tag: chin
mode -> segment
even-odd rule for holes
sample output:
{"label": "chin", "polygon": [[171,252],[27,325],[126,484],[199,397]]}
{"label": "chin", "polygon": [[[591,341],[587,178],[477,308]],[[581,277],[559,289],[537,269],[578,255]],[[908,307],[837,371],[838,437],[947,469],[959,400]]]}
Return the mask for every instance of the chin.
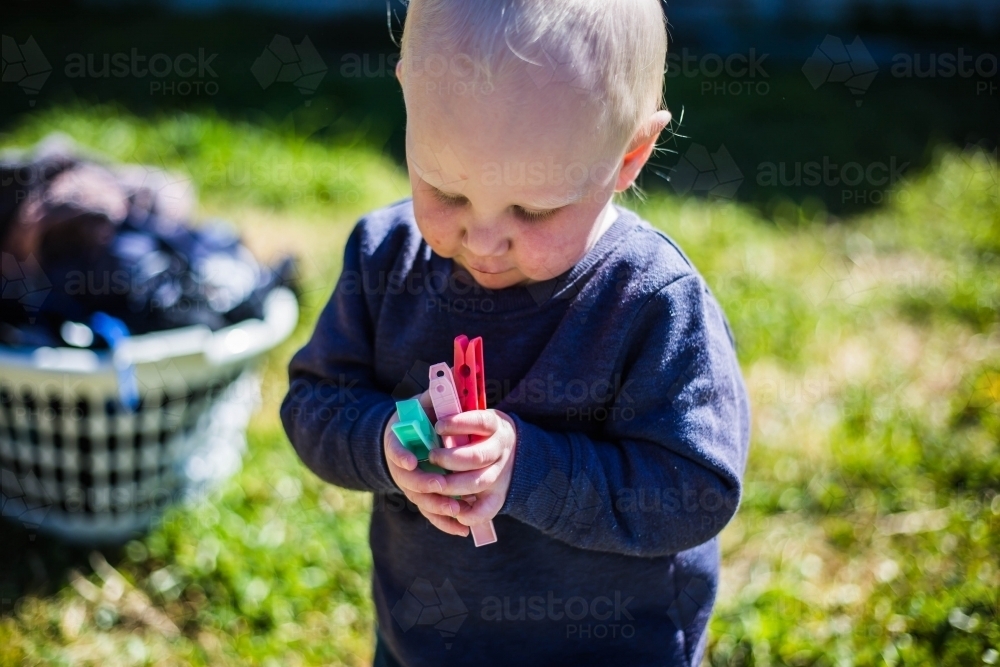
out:
{"label": "chin", "polygon": [[478,284],[486,289],[497,290],[515,286],[525,281],[525,279],[517,276],[514,272],[506,272],[502,274],[488,274],[469,270],[469,273]]}
{"label": "chin", "polygon": [[478,284],[486,289],[495,290],[503,289],[514,285],[515,283],[511,279],[500,276],[480,274],[474,274],[473,277]]}

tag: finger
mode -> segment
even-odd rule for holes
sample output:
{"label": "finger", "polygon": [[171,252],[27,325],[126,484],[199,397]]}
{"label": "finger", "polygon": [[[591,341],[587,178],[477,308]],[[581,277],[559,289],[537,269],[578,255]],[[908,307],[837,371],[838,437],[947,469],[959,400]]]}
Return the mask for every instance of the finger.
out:
{"label": "finger", "polygon": [[433,423],[437,421],[435,412],[429,389],[419,395],[418,399],[427,416],[431,423]]}
{"label": "finger", "polygon": [[470,410],[448,417],[444,417],[437,422],[435,429],[439,435],[457,435],[461,434],[482,435],[493,435],[501,426],[501,418],[492,410]]}
{"label": "finger", "polygon": [[[450,496],[464,496],[472,494],[478,495],[490,489],[499,477],[502,466],[495,464],[482,469],[463,472],[455,472],[443,477],[444,487],[440,494]],[[480,500],[475,503],[480,504]]]}
{"label": "finger", "polygon": [[443,493],[445,486],[445,477],[443,474],[427,472],[417,468],[412,470],[398,469],[395,475],[395,479],[400,488],[405,491],[408,490],[418,493],[434,493],[444,495],[460,495],[458,494],[447,494]]}
{"label": "finger", "polygon": [[425,513],[422,509],[421,512],[432,525],[446,533],[462,537],[468,537],[470,530],[468,527],[459,523],[456,519],[439,515]]}
{"label": "finger", "polygon": [[497,494],[486,494],[481,496],[478,501],[473,505],[463,507],[455,518],[460,523],[467,526],[473,526],[493,519],[498,513],[503,504],[503,498]]}
{"label": "finger", "polygon": [[418,462],[416,456],[406,448],[402,444],[394,432],[390,431],[386,434],[385,443],[385,449],[386,457],[388,462],[405,471],[413,471],[417,466]]}
{"label": "finger", "polygon": [[430,461],[436,465],[454,472],[477,470],[487,467],[497,462],[503,454],[503,449],[498,437],[494,435],[480,442],[453,448],[438,448],[430,451]]}
{"label": "finger", "polygon": [[437,494],[416,493],[404,490],[405,496],[423,512],[450,517],[455,517],[467,503],[464,503],[450,497]]}

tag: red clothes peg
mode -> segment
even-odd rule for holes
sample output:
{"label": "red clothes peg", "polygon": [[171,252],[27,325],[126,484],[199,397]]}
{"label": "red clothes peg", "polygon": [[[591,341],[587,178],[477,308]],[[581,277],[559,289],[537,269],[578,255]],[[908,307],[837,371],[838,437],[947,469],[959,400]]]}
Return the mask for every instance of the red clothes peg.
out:
{"label": "red clothes peg", "polygon": [[486,409],[485,386],[482,341],[482,337],[476,337],[470,341],[466,335],[459,335],[454,342],[454,367],[455,381],[463,411],[482,409]]}
{"label": "red clothes peg", "polygon": [[[455,361],[453,374],[446,363],[435,364],[429,369],[430,393],[436,416],[439,419],[469,410],[486,409],[484,370],[482,348],[482,338],[478,337],[470,341],[466,335],[459,335],[454,342]],[[493,522],[488,522],[470,527],[474,542],[477,547],[497,542],[497,537]],[[444,436],[443,443],[446,448],[464,445],[477,441],[476,437],[460,435],[461,436]]]}

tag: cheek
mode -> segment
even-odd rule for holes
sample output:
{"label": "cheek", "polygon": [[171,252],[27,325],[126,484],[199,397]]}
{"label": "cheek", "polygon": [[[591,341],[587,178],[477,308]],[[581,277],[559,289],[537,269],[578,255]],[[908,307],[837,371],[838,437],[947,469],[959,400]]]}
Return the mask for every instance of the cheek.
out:
{"label": "cheek", "polygon": [[454,211],[427,195],[415,193],[413,197],[414,214],[417,225],[423,237],[434,251],[439,255],[446,258],[454,255],[460,243],[459,229],[460,225]]}
{"label": "cheek", "polygon": [[575,262],[586,242],[577,239],[572,224],[565,228],[561,225],[557,228],[534,230],[523,230],[520,238],[518,260],[523,273],[533,280],[544,280],[560,274],[571,267]]}

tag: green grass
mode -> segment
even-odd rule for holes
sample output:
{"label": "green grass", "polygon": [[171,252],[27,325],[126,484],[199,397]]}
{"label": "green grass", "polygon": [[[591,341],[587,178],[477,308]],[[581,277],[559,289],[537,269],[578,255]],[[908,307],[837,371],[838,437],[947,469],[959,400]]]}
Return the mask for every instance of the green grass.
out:
{"label": "green grass", "polygon": [[[980,665],[996,659],[1000,646],[1000,290],[1000,214],[995,157],[941,149],[925,172],[906,181],[889,206],[851,219],[831,219],[788,203],[767,220],[747,205],[653,196],[635,208],[677,240],[706,277],[734,328],[753,406],[753,439],[742,508],[723,534],[723,578],[706,662],[711,665]],[[233,218],[259,255],[296,250],[304,260],[305,300],[299,329],[266,361],[262,408],[252,423],[244,468],[205,503],[173,508],[150,533],[107,555],[117,570],[181,631],[171,638],[131,616],[122,596],[84,563],[83,577],[105,591],[91,602],[69,584],[50,543],[23,541],[22,578],[3,577],[3,595],[16,598],[0,615],[0,664],[24,664],[334,664],[363,665],[371,661],[373,611],[369,593],[368,496],[319,483],[296,459],[277,418],[288,357],[306,340],[338,274],[343,241],[359,213],[408,194],[404,173],[361,141],[303,141],[295,128],[236,125],[209,115],[171,115],[141,121],[110,108],[71,108],[39,114],[0,140],[3,146],[28,144],[56,127],[116,158],[152,162],[188,171],[199,187],[203,214]],[[257,184],[221,175],[244,169],[261,175]],[[276,175],[283,166],[300,171],[290,184]],[[323,195],[354,190],[354,202]]]}
{"label": "green grass", "polygon": [[750,219],[739,206],[652,202],[642,211],[675,237],[705,273],[734,326],[753,404],[754,430],[744,503],[735,521],[724,532],[724,585],[712,626],[711,665],[980,664],[1000,647],[1000,495],[1000,330],[997,326],[1000,279],[1000,223],[995,162],[981,153],[940,152],[931,170],[899,192],[900,204],[841,224],[780,226]]}

